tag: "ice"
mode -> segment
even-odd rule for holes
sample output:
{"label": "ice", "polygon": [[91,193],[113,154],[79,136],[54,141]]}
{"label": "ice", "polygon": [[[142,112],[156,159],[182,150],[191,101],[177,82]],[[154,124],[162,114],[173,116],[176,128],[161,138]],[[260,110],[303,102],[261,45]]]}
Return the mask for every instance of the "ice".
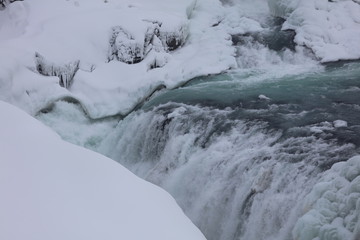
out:
{"label": "ice", "polygon": [[350,159],[346,162],[337,163],[328,171],[324,175],[314,187],[305,199],[303,206],[304,215],[297,221],[293,231],[293,239],[304,240],[310,240],[317,239],[321,240],[336,239],[346,239],[357,240],[359,236],[359,232],[358,225],[360,218],[360,155]]}
{"label": "ice", "polygon": [[144,42],[137,40],[128,32],[119,26],[117,26],[112,28],[112,31],[109,43],[110,47],[109,60],[113,60],[115,58],[116,60],[131,64],[137,63],[143,60],[145,53],[145,49]]}
{"label": "ice", "polygon": [[[113,1],[57,1],[53,0],[45,1],[36,0],[12,3],[0,13],[0,61],[1,65],[0,78],[4,86],[12,86],[12,91],[0,88],[0,98],[22,108],[30,114],[35,114],[58,99],[70,98],[78,101],[90,117],[97,118],[120,114],[126,115],[156,90],[163,87],[174,88],[196,76],[219,73],[236,66],[234,48],[231,44],[230,36],[224,26],[212,26],[219,18],[225,15],[224,7],[217,0],[205,1],[188,0],[179,2],[174,0],[168,1],[157,0],[150,2],[142,0],[130,1],[123,0]],[[48,83],[44,84],[44,77],[36,76],[36,73],[57,77],[60,84],[68,89],[67,91],[54,83],[56,78],[49,77]],[[23,81],[33,82],[29,89],[23,87]],[[33,105],[28,99],[27,92],[32,92],[31,99],[37,99]],[[36,52],[45,57],[33,58]],[[14,88],[20,84],[21,89]],[[37,91],[32,90],[36,85]],[[19,67],[23,71],[16,71]]]}
{"label": "ice", "polygon": [[55,76],[59,77],[59,83],[61,87],[69,88],[71,85],[74,77],[79,68],[80,61],[76,61],[61,65],[60,65],[50,62],[41,55],[42,54],[36,53],[35,54],[36,70],[41,74],[45,76]]}
{"label": "ice", "polygon": [[165,239],[205,239],[201,233],[184,214],[173,199],[163,190],[138,178],[119,164],[101,155],[65,142],[49,129],[22,111],[4,102],[0,102],[0,110],[2,114],[0,121],[1,134],[0,139],[1,156],[0,161],[0,190],[2,194],[0,201],[0,239],[27,239],[31,240],[62,239],[86,239],[90,240],[109,239]]}
{"label": "ice", "polygon": [[342,120],[335,120],[333,123],[335,128],[340,128],[349,126],[348,125],[348,123],[346,121]]}
{"label": "ice", "polygon": [[265,95],[261,94],[257,97],[261,100],[266,100],[267,101],[272,99],[268,97]]}
{"label": "ice", "polygon": [[283,25],[283,30],[291,29],[296,31],[295,43],[310,48],[320,60],[322,62],[326,62],[342,60],[356,59],[360,59],[360,45],[357,43],[360,38],[360,5],[351,0],[338,1],[318,0],[269,0],[268,3],[274,15],[282,17],[287,20]]}

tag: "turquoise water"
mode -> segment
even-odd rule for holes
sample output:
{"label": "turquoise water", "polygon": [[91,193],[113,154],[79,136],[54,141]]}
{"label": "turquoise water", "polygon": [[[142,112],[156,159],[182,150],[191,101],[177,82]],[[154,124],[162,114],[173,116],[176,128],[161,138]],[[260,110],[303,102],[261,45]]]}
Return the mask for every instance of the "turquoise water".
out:
{"label": "turquoise water", "polygon": [[231,73],[197,78],[191,81],[181,88],[169,91],[164,91],[145,103],[142,109],[149,110],[156,106],[169,102],[174,102],[222,109],[229,108],[233,109],[233,113],[228,117],[232,119],[241,119],[249,121],[259,120],[267,122],[271,128],[280,129],[286,132],[295,127],[300,127],[327,122],[331,123],[337,120],[347,121],[348,127],[336,129],[330,132],[341,142],[350,142],[360,147],[360,62],[342,62],[325,65],[323,71],[314,73],[307,73],[293,76],[289,75],[283,77],[251,82],[252,78],[260,73],[239,73],[235,71]]}

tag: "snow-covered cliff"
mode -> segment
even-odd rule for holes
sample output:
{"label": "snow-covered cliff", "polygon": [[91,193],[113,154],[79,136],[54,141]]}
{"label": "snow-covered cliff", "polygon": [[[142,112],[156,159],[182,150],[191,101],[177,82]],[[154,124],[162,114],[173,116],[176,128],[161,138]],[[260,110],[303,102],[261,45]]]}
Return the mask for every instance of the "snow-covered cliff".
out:
{"label": "snow-covered cliff", "polygon": [[184,214],[172,197],[163,190],[138,178],[119,164],[99,154],[65,142],[52,131],[24,112],[4,102],[0,102],[1,117],[0,122],[0,189],[2,196],[0,200],[0,239],[20,240],[25,239],[31,240],[64,239],[72,240],[127,239],[131,240],[150,239],[176,239],[180,240],[189,239],[205,239],[201,233]]}

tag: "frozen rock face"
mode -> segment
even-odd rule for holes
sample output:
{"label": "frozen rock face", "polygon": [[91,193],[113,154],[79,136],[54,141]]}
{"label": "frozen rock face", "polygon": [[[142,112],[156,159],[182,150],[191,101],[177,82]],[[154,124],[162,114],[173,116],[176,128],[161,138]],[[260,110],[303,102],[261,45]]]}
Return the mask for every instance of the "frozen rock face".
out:
{"label": "frozen rock face", "polygon": [[109,42],[110,44],[110,53],[109,60],[115,59],[119,61],[131,64],[140,62],[144,57],[144,43],[135,39],[128,31],[119,26],[112,27],[112,32],[111,37]]}
{"label": "frozen rock face", "polygon": [[341,240],[343,239],[356,240],[360,239],[360,157],[356,156],[346,162],[336,163],[327,173],[313,189],[306,198],[303,208],[305,213],[298,221],[293,232],[294,239],[301,240],[311,240],[315,239],[320,240]]}
{"label": "frozen rock face", "polygon": [[[174,51],[185,43],[188,33],[188,28],[186,24],[182,24],[174,28],[170,29],[162,28],[162,23],[157,21],[152,21],[146,32],[142,39],[136,39],[131,33],[120,26],[116,26],[112,28],[109,43],[109,54],[108,61],[117,60],[129,64],[133,64],[141,62],[151,50],[158,52],[165,52]],[[153,68],[165,66],[166,59],[165,61],[163,56],[161,60],[155,60],[158,64],[155,63]]]}
{"label": "frozen rock face", "polygon": [[[7,5],[13,2],[18,1],[20,1],[18,0],[0,0],[0,10],[4,9]],[[20,0],[21,1],[23,0]]]}
{"label": "frozen rock face", "polygon": [[39,53],[35,53],[36,70],[41,74],[45,76],[55,76],[59,77],[59,84],[61,87],[68,88],[71,86],[74,77],[76,73],[79,69],[79,65],[80,61],[74,61],[66,64],[60,65],[58,65],[47,60],[41,55]]}
{"label": "frozen rock face", "polygon": [[183,25],[181,25],[177,27],[177,29],[169,31],[161,31],[160,34],[159,38],[160,38],[166,50],[171,51],[175,50],[184,44],[188,34],[188,31],[187,26]]}
{"label": "frozen rock face", "polygon": [[332,0],[268,0],[269,8],[273,15],[283,18],[287,21],[283,24],[282,30],[293,30],[296,32],[295,41],[298,45],[305,46],[313,51],[317,58],[322,62],[328,62],[342,60],[354,60],[360,58],[360,45],[357,43],[360,38],[360,6],[358,1],[350,0]]}

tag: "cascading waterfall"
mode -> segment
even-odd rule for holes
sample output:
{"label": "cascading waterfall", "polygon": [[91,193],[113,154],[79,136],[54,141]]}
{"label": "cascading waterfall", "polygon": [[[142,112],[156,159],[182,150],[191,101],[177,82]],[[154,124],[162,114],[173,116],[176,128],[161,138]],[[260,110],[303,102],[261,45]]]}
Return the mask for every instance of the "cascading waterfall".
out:
{"label": "cascading waterfall", "polygon": [[336,162],[346,160],[355,153],[353,144],[341,145],[306,132],[308,127],[297,129],[289,136],[283,139],[284,133],[280,130],[273,130],[267,122],[239,120],[236,111],[232,109],[223,110],[173,103],[169,103],[155,108],[151,111],[132,114],[117,126],[116,130],[103,142],[100,151],[123,164],[140,176],[164,188],[172,194],[186,213],[206,235],[208,239],[290,239],[292,227],[301,213],[301,201],[318,179],[321,172]]}
{"label": "cascading waterfall", "polygon": [[[240,34],[232,36],[237,49],[238,69],[220,75],[196,78],[180,88],[157,93],[136,111],[121,120],[115,117],[98,120],[89,120],[77,104],[61,101],[56,103],[49,112],[39,114],[38,119],[54,128],[64,139],[97,151],[119,162],[141,177],[162,187],[171,193],[190,218],[203,232],[209,240],[269,240],[312,239],[321,240],[336,239],[349,240],[352,232],[357,231],[352,240],[358,240],[360,233],[360,200],[360,190],[353,186],[360,178],[360,166],[355,160],[347,161],[360,153],[360,62],[339,62],[320,66],[311,51],[304,47],[295,46],[293,41],[294,32],[281,31],[282,20],[272,18],[272,22],[264,32],[253,34]],[[290,9],[277,9],[277,14],[283,18]],[[338,185],[349,186],[349,192],[339,191]],[[231,7],[238,7],[234,1],[223,1]],[[332,193],[331,197],[321,198],[326,190]],[[262,25],[265,19],[270,20],[268,15],[259,20]],[[249,11],[252,16],[262,15],[254,11]],[[350,177],[342,168],[352,172]],[[252,1],[238,1],[250,5]],[[330,168],[340,162],[334,170]],[[75,128],[77,133],[71,134]]]}
{"label": "cascading waterfall", "polygon": [[[360,113],[359,100],[359,63],[329,65],[324,72],[282,77],[278,79],[263,81],[263,73],[254,74],[245,79],[237,78],[245,73],[238,72],[222,75],[195,79],[182,88],[157,94],[138,110],[119,122],[113,118],[96,121],[87,119],[78,105],[65,102],[57,102],[51,112],[39,115],[39,119],[55,128],[66,139],[100,152],[119,162],[140,176],[164,188],[173,195],[185,212],[204,233],[208,239],[292,239],[292,231],[299,218],[304,214],[304,199],[334,163],[345,161],[359,153],[360,140],[358,136],[360,132],[358,117]],[[77,129],[77,133],[71,136],[72,129]],[[261,79],[254,83],[253,78]],[[356,218],[350,220],[356,223]]]}

